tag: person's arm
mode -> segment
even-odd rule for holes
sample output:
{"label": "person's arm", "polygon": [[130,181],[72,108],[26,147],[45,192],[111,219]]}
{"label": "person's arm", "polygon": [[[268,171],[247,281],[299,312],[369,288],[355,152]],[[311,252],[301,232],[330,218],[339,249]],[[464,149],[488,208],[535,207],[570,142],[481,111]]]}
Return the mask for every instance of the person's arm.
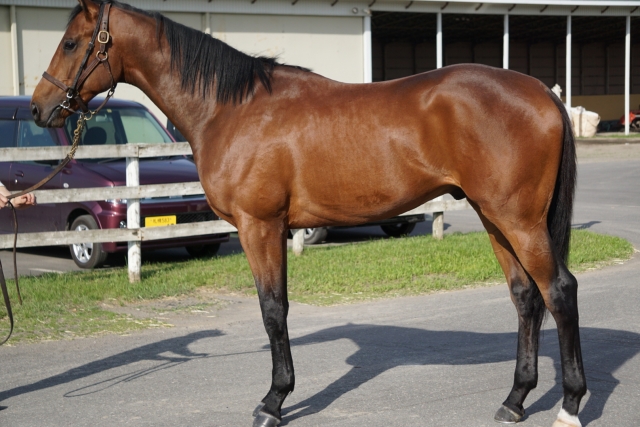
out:
{"label": "person's arm", "polygon": [[6,188],[4,185],[0,185],[0,209],[5,207],[8,201],[9,200],[5,197],[11,194],[10,193]]}
{"label": "person's arm", "polygon": [[[24,208],[35,205],[36,201],[35,197],[31,192],[22,196],[12,199],[12,203],[15,208],[19,209]],[[7,196],[11,194],[6,188],[5,186],[0,186],[0,209],[5,207],[8,202]]]}

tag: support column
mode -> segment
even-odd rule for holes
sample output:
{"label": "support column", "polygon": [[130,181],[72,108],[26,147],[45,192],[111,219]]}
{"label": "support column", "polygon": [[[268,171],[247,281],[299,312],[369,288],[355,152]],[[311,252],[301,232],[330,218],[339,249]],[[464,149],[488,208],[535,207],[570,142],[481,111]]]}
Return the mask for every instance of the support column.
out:
{"label": "support column", "polygon": [[503,69],[509,69],[509,15],[505,13],[504,18],[504,22],[503,45]]}
{"label": "support column", "polygon": [[[440,11],[437,15],[437,32],[436,36],[437,68],[442,68],[443,64],[443,47],[442,24],[442,14]],[[444,231],[444,219],[443,212],[433,212],[432,215],[433,220],[432,223],[432,237],[438,240],[442,240]],[[443,200],[443,196],[439,196],[433,200],[438,201]]]}
{"label": "support column", "polygon": [[363,63],[364,70],[363,83],[372,83],[372,48],[371,25],[371,16],[365,16],[363,26],[364,24],[363,33],[363,51],[364,65]]}
{"label": "support column", "polygon": [[438,69],[443,67],[443,48],[442,25],[442,13],[438,11],[437,16],[437,23],[436,46],[436,62],[437,62],[436,66]]}
{"label": "support column", "polygon": [[567,18],[566,50],[566,82],[565,93],[566,101],[565,103],[568,109],[570,109],[572,104],[571,105],[572,82],[571,75],[572,71],[571,67],[572,51],[571,47],[572,43],[572,20],[570,14]]}
{"label": "support column", "polygon": [[13,95],[20,95],[19,61],[18,44],[17,21],[16,5],[11,5],[10,8],[11,39],[12,59],[12,69],[13,91]]}
{"label": "support column", "polygon": [[631,59],[630,54],[631,50],[630,29],[630,15],[626,15],[625,52],[625,106],[624,104],[626,120],[625,121],[625,135],[629,135],[629,130],[630,122],[629,124],[630,101],[630,73]]}

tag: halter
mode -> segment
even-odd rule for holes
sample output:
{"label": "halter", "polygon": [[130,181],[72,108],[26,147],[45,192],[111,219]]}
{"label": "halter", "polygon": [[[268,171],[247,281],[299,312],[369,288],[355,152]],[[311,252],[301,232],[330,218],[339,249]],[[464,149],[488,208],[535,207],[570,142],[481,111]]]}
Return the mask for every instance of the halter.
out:
{"label": "halter", "polygon": [[[117,84],[114,79],[108,60],[108,56],[107,47],[111,37],[108,31],[109,21],[109,14],[112,3],[110,1],[101,3],[96,27],[79,68],[77,72],[72,86],[68,86],[45,71],[43,77],[66,93],[66,98],[58,107],[73,113],[77,112],[71,108],[71,100],[75,101],[85,115],[87,112],[91,116],[103,108],[106,103],[113,96]],[[79,89],[89,76],[101,63],[106,68],[111,77],[111,86],[103,103],[92,114],[80,95]],[[93,60],[85,70],[85,67],[94,48],[96,41],[100,44],[100,48],[96,54]]]}

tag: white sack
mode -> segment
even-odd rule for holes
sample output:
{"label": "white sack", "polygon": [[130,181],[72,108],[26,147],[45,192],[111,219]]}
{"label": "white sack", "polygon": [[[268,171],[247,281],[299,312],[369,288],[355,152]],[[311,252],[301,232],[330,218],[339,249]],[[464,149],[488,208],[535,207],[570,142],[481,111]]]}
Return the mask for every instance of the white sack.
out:
{"label": "white sack", "polygon": [[596,133],[598,125],[600,121],[600,117],[597,113],[589,111],[580,106],[571,108],[570,114],[572,121],[575,137],[593,137]]}

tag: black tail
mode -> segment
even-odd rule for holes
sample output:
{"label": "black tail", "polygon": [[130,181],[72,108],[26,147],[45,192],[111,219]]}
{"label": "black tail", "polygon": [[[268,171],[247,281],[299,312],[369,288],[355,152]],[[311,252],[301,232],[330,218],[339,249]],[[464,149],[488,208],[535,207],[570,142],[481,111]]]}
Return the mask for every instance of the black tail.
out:
{"label": "black tail", "polygon": [[[577,175],[575,141],[571,122],[566,108],[554,93],[548,91],[549,95],[558,108],[563,120],[563,139],[560,166],[558,171],[554,193],[547,217],[547,226],[557,254],[566,265],[568,260],[569,248],[571,233],[571,224],[576,181]],[[533,321],[539,329],[546,316],[547,310],[542,296],[537,287],[533,299]]]}
{"label": "black tail", "polygon": [[565,107],[557,96],[549,91],[549,95],[556,105],[562,116],[564,131],[560,166],[558,173],[553,197],[548,214],[547,221],[548,229],[552,240],[555,246],[556,252],[566,265],[568,260],[574,197],[577,175],[575,142],[570,118]]}

